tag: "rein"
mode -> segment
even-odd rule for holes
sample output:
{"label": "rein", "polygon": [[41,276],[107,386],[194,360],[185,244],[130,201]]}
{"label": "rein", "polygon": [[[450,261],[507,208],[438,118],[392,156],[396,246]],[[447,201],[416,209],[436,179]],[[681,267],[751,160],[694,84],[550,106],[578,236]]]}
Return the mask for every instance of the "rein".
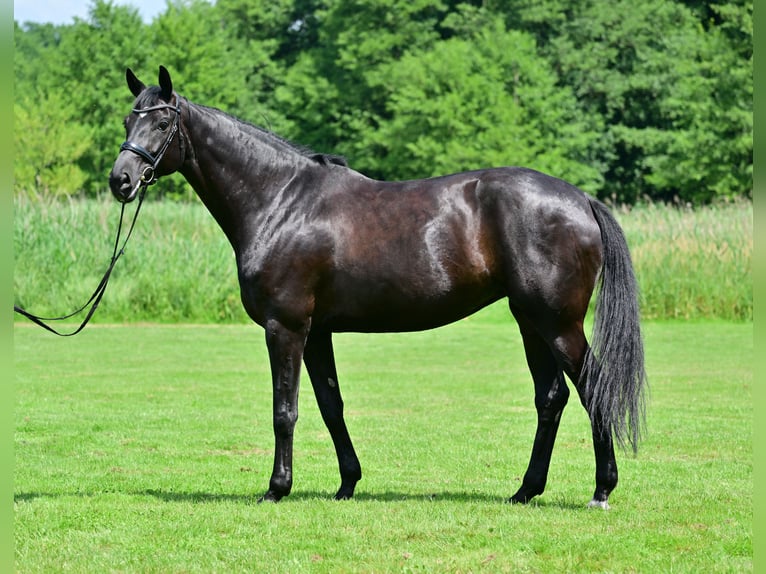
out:
{"label": "rein", "polygon": [[[59,317],[41,317],[33,314],[14,304],[14,311],[22,315],[43,328],[57,335],[64,337],[73,336],[83,330],[94,314],[100,303],[106,289],[111,273],[119,259],[124,253],[127,242],[133,231],[148,184],[142,182],[142,189],[139,196],[139,202],[126,236],[120,248],[120,244],[126,204],[123,203],[112,255],[110,263],[104,275],[93,294],[84,305],[72,313]],[[82,312],[90,306],[88,312],[84,319],[77,329],[68,333],[63,333],[50,326],[46,322],[62,321],[74,317]]]}
{"label": "rein", "polygon": [[[161,104],[155,106],[139,109],[133,109],[133,113],[143,113],[160,109],[169,108],[176,112],[171,131],[162,146],[156,154],[152,154],[142,146],[133,142],[126,141],[120,146],[120,151],[131,151],[145,159],[151,164],[145,168],[140,178],[138,186],[139,191],[137,207],[127,233],[120,247],[125,212],[126,202],[122,202],[120,217],[110,263],[95,291],[84,305],[72,313],[59,317],[39,317],[14,304],[14,312],[19,313],[41,327],[59,336],[66,337],[75,335],[82,331],[94,314],[100,303],[105,292],[111,274],[118,260],[123,254],[128,241],[131,236],[141,208],[147,188],[157,182],[156,169],[177,132],[179,127],[180,107],[167,104]],[[81,313],[87,309],[87,314],[77,329],[71,332],[63,333],[50,326],[47,322],[61,321],[69,319]]]}

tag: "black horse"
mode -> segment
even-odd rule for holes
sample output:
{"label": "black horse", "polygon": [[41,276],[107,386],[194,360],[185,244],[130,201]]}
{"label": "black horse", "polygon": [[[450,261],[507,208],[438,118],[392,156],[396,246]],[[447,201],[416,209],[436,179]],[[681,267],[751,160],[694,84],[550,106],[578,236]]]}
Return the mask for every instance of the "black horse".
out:
{"label": "black horse", "polygon": [[[187,179],[225,233],[235,253],[242,302],[251,319],[264,328],[272,372],[275,460],[268,490],[261,500],[277,501],[291,492],[292,454],[301,362],[305,363],[321,412],[337,452],[342,483],[335,499],[351,499],[362,471],[346,427],[332,344],[332,332],[402,332],[434,328],[461,319],[504,297],[520,328],[535,391],[538,426],[527,471],[511,502],[525,503],[543,492],[560,417],[570,394],[563,374],[571,380],[591,420],[596,463],[596,489],[590,505],[605,507],[618,478],[613,441],[636,448],[643,424],[643,391],[645,380],[635,277],[624,235],[606,207],[570,184],[537,171],[516,167],[486,169],[415,181],[379,182],[350,169],[340,157],[314,153],[218,110],[189,102],[174,92],[169,72],[160,66],[159,86],[147,87],[128,68],[127,83],[136,100],[125,122],[127,136],[110,175],[111,192],[123,203],[133,200],[142,184],[178,170]],[[598,278],[601,282],[591,347],[582,326]]]}

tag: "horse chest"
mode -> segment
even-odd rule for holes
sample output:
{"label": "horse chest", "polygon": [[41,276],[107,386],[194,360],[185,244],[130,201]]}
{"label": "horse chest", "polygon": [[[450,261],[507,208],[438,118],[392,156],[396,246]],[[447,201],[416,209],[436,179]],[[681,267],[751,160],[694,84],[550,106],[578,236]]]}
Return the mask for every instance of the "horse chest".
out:
{"label": "horse chest", "polygon": [[308,249],[301,246],[300,242],[272,240],[253,245],[237,257],[238,276],[243,305],[249,316],[260,325],[273,318],[298,325],[306,321],[312,315],[315,299],[315,288],[323,266],[316,261],[322,259],[315,249]]}

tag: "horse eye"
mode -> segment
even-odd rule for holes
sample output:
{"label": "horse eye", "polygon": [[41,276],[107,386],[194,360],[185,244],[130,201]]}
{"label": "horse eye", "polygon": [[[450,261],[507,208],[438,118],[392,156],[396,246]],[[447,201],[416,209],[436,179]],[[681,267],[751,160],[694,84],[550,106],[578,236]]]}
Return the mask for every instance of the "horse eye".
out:
{"label": "horse eye", "polygon": [[167,120],[163,120],[159,123],[158,127],[161,131],[165,131],[168,127],[169,126],[169,122]]}

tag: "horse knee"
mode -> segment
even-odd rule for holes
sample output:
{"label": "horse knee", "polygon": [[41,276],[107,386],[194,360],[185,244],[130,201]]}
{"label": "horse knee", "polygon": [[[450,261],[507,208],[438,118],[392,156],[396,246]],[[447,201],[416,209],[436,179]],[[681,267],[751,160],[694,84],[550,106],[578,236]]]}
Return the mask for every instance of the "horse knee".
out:
{"label": "horse knee", "polygon": [[297,409],[292,408],[290,409],[284,408],[286,409],[280,409],[275,412],[273,421],[274,431],[277,436],[283,437],[292,436],[298,417]]}

